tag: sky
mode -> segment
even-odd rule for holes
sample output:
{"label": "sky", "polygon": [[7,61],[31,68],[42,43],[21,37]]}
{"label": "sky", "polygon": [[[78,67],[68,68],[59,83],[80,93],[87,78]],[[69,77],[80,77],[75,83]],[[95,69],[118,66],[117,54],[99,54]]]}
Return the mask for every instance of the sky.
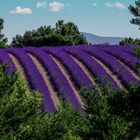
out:
{"label": "sky", "polygon": [[37,29],[39,27],[44,25],[48,26],[50,25],[54,26],[56,22],[60,19],[64,19],[65,22],[71,21],[75,23],[78,27],[81,32],[86,32],[91,33],[102,36],[117,37],[130,37],[137,38],[140,36],[140,32],[137,26],[129,23],[133,16],[129,13],[128,8],[129,5],[134,5],[135,0],[54,0],[1,0],[0,9],[0,18],[4,18],[4,28],[3,33],[9,38],[9,43],[16,34],[23,34],[27,30]]}

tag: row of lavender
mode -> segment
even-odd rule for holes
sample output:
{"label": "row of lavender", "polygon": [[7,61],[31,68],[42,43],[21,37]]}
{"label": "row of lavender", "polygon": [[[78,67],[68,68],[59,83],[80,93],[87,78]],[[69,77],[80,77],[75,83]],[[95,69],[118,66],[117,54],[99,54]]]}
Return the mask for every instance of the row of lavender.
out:
{"label": "row of lavender", "polygon": [[[69,82],[63,73],[61,69],[52,57],[55,57],[64,67],[69,75],[72,82],[75,87],[78,91],[84,86],[88,88],[92,85],[92,82],[86,73],[76,62],[71,56],[73,56],[84,65],[87,69],[92,75],[92,77],[95,77],[95,83],[103,83],[104,78],[111,82],[113,87],[119,89],[119,85],[105,69],[95,60],[97,59],[112,71],[112,73],[120,79],[121,83],[126,89],[130,89],[130,83],[133,82],[139,85],[139,79],[134,76],[128,68],[138,74],[135,64],[139,62],[134,55],[129,52],[133,51],[131,46],[121,46],[123,47],[115,46],[70,46],[71,47],[65,46],[55,48],[51,47],[44,47],[38,48],[28,47],[24,49],[11,48],[4,50],[0,49],[0,63],[10,63],[10,56],[7,54],[10,54],[16,57],[22,65],[31,88],[40,92],[43,93],[43,104],[42,106],[43,110],[56,111],[56,107],[54,101],[50,92],[47,85],[46,85],[44,80],[36,65],[28,54],[30,54],[37,58],[43,66],[46,71],[46,75],[50,76],[50,81],[53,85],[58,94],[57,96],[69,101],[73,104],[74,108],[78,108],[82,111],[82,105],[80,101],[72,87],[71,87]],[[16,69],[13,62],[12,62],[7,70],[9,74]]]}
{"label": "row of lavender", "polygon": [[50,78],[50,79],[54,86],[57,92],[58,94],[59,92],[59,96],[63,97],[63,99],[64,99],[71,102],[75,108],[80,108],[80,110],[82,110],[81,105],[74,92],[65,76],[64,76],[62,72],[57,65],[49,55],[40,49],[29,48],[25,48],[27,49],[23,49],[27,52],[31,54],[37,58],[44,67]]}
{"label": "row of lavender", "polygon": [[[118,86],[115,82],[104,70],[96,61],[89,56],[89,54],[92,56],[96,57],[98,59],[108,67],[113,73],[115,75],[121,80],[122,85],[128,89],[130,88],[130,83],[133,82],[137,84],[139,84],[139,80],[138,76],[134,76],[132,71],[134,71],[135,75],[138,75],[138,70],[137,72],[136,64],[139,63],[139,62],[135,56],[131,53],[129,53],[133,51],[133,47],[131,46],[77,46],[69,47],[67,46],[57,47],[57,51],[50,47],[49,49],[45,47],[47,52],[54,54],[54,52],[56,52],[55,56],[59,59],[62,60],[62,64],[64,60],[65,62],[65,57],[63,61],[62,59],[64,58],[60,58],[57,53],[58,51],[62,50],[73,56],[77,57],[89,70],[99,81],[96,82],[101,82],[103,78],[104,77],[110,81],[111,81],[114,87],[118,88]],[[60,56],[63,57],[63,55]],[[80,51],[83,50],[85,51]]]}

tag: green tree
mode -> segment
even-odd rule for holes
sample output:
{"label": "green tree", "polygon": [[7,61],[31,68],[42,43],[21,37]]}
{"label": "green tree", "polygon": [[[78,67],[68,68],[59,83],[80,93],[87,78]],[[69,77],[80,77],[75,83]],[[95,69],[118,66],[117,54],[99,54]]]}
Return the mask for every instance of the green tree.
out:
{"label": "green tree", "polygon": [[130,38],[126,38],[120,42],[120,45],[134,45],[135,44],[135,40],[133,38],[129,37]]}
{"label": "green tree", "polygon": [[12,139],[15,137],[19,138],[23,137],[23,139],[31,137],[33,132],[33,126],[32,126],[35,120],[42,115],[41,108],[41,94],[35,92],[31,92],[31,94],[27,89],[27,88],[23,82],[23,81],[16,72],[11,75],[7,75],[6,70],[6,66],[4,65],[0,65],[0,139]]}
{"label": "green tree", "polygon": [[89,131],[88,126],[88,125],[87,121],[85,117],[81,112],[74,110],[73,110],[72,106],[68,103],[63,102],[61,107],[59,108],[57,113],[48,115],[47,113],[45,118],[43,118],[44,120],[39,119],[39,120],[35,122],[40,125],[39,129],[37,124],[37,129],[35,126],[35,132],[36,136],[34,136],[38,139],[43,138],[41,139],[47,140],[45,139],[52,140],[77,140],[82,140],[85,136],[85,134]]}
{"label": "green tree", "polygon": [[0,48],[7,48],[8,47],[7,42],[7,38],[4,37],[4,34],[2,34],[3,25],[4,21],[3,19],[0,19]]}
{"label": "green tree", "polygon": [[[117,102],[121,107],[121,108],[125,105],[122,103],[121,105],[121,103],[118,96],[115,99],[115,95],[119,95],[118,94],[120,95],[123,102],[125,102],[125,100],[123,98],[124,91],[112,90],[109,88],[105,87],[102,85],[99,86],[101,90],[100,92],[95,88],[97,87],[92,87],[90,90],[82,89],[81,92],[84,98],[85,105],[85,110],[87,114],[87,117],[89,129],[88,133],[86,135],[86,139],[105,140],[117,140],[122,138],[125,134],[126,133],[129,126],[129,125],[125,119],[120,115],[123,110],[119,110],[120,108],[115,107],[114,104],[110,104],[113,102]],[[117,110],[118,114],[114,111],[114,107]]]}
{"label": "green tree", "polygon": [[63,20],[59,20],[56,24],[54,28],[53,28],[50,26],[42,26],[36,30],[28,31],[25,32],[23,36],[19,35],[16,35],[16,37],[14,37],[12,42],[10,46],[13,47],[18,47],[20,48],[28,46],[33,46],[37,47],[42,46],[55,46],[70,45],[87,44],[86,38],[79,32],[78,28],[74,23],[70,22],[65,23]]}
{"label": "green tree", "polygon": [[135,6],[130,5],[129,8],[130,13],[134,15],[132,16],[136,17],[134,18],[130,21],[131,23],[139,26],[140,29],[140,0],[136,0],[135,2]]}
{"label": "green tree", "polygon": [[54,113],[43,112],[41,111],[41,107],[42,97],[40,93],[34,91],[30,92],[25,85],[23,81],[20,77],[18,73],[14,72],[11,76],[6,73],[6,65],[0,65],[0,139],[5,140],[24,140],[28,139],[33,140],[47,140],[45,139],[54,140],[68,140],[66,139],[72,140],[76,140],[76,139],[80,140],[88,128],[85,117],[84,116],[80,111],[73,110],[72,106],[68,103],[61,102],[63,104],[59,107],[58,112]]}

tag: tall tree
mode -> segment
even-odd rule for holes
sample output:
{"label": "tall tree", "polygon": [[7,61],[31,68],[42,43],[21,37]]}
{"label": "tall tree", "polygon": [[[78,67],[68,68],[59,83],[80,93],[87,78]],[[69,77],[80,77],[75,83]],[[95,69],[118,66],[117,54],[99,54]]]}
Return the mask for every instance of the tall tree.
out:
{"label": "tall tree", "polygon": [[129,8],[130,13],[134,15],[132,16],[136,17],[134,18],[130,21],[131,23],[139,26],[139,30],[140,28],[140,0],[136,0],[138,1],[135,1],[135,6],[130,5]]}
{"label": "tall tree", "polygon": [[23,36],[19,35],[16,35],[16,36],[13,40],[11,44],[11,47],[17,47],[21,48],[25,46],[33,46],[37,47],[42,46],[55,46],[70,45],[87,44],[86,38],[82,35],[78,29],[78,28],[74,23],[70,22],[65,23],[64,20],[59,20],[56,24],[54,28],[53,28],[50,26],[42,26],[36,30],[28,31],[25,32]]}
{"label": "tall tree", "polygon": [[135,44],[135,40],[133,38],[129,37],[130,38],[126,38],[119,43],[121,45],[134,45]]}
{"label": "tall tree", "polygon": [[0,19],[0,48],[7,48],[8,47],[7,42],[7,38],[4,37],[4,34],[2,34],[3,25],[4,21],[3,19]]}
{"label": "tall tree", "polygon": [[[128,7],[129,11],[134,17],[135,18],[131,18],[133,19],[129,22],[138,26],[139,26],[139,30],[140,28],[140,0],[136,0],[135,2],[135,6],[131,5]],[[120,42],[120,45],[128,45],[139,46],[140,44],[140,40],[138,39],[134,39],[130,37],[128,38],[126,38]]]}

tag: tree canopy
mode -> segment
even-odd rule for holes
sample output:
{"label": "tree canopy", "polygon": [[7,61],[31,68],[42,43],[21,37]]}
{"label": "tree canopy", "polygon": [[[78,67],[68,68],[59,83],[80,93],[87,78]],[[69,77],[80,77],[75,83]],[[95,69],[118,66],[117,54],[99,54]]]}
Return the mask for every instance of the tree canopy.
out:
{"label": "tree canopy", "polygon": [[140,44],[140,40],[138,39],[134,39],[130,37],[128,38],[126,38],[119,43],[121,45],[130,45],[139,46]]}
{"label": "tree canopy", "polygon": [[136,0],[138,1],[135,1],[135,6],[130,5],[129,8],[130,13],[135,17],[136,18],[134,18],[130,21],[131,23],[139,26],[139,30],[140,28],[140,0]]}
{"label": "tree canopy", "polygon": [[54,28],[53,28],[50,26],[42,26],[39,28],[35,30],[30,31],[26,31],[23,36],[21,35],[17,35],[14,37],[10,46],[13,47],[18,47],[20,48],[28,46],[33,46],[37,47],[42,46],[55,46],[70,45],[87,44],[86,38],[79,32],[78,28],[74,23],[70,22],[65,23],[63,20],[59,20],[56,24]]}
{"label": "tree canopy", "polygon": [[[131,18],[133,19],[129,22],[138,26],[139,26],[139,30],[140,28],[140,0],[136,0],[135,2],[135,6],[130,5],[128,8],[130,13],[136,18]],[[139,46],[140,44],[140,39],[134,39],[130,37],[128,38],[126,38],[120,42],[120,45],[130,45]]]}
{"label": "tree canopy", "polygon": [[8,47],[7,42],[7,38],[4,37],[4,34],[2,34],[3,25],[4,21],[3,19],[0,19],[0,48],[4,48]]}

